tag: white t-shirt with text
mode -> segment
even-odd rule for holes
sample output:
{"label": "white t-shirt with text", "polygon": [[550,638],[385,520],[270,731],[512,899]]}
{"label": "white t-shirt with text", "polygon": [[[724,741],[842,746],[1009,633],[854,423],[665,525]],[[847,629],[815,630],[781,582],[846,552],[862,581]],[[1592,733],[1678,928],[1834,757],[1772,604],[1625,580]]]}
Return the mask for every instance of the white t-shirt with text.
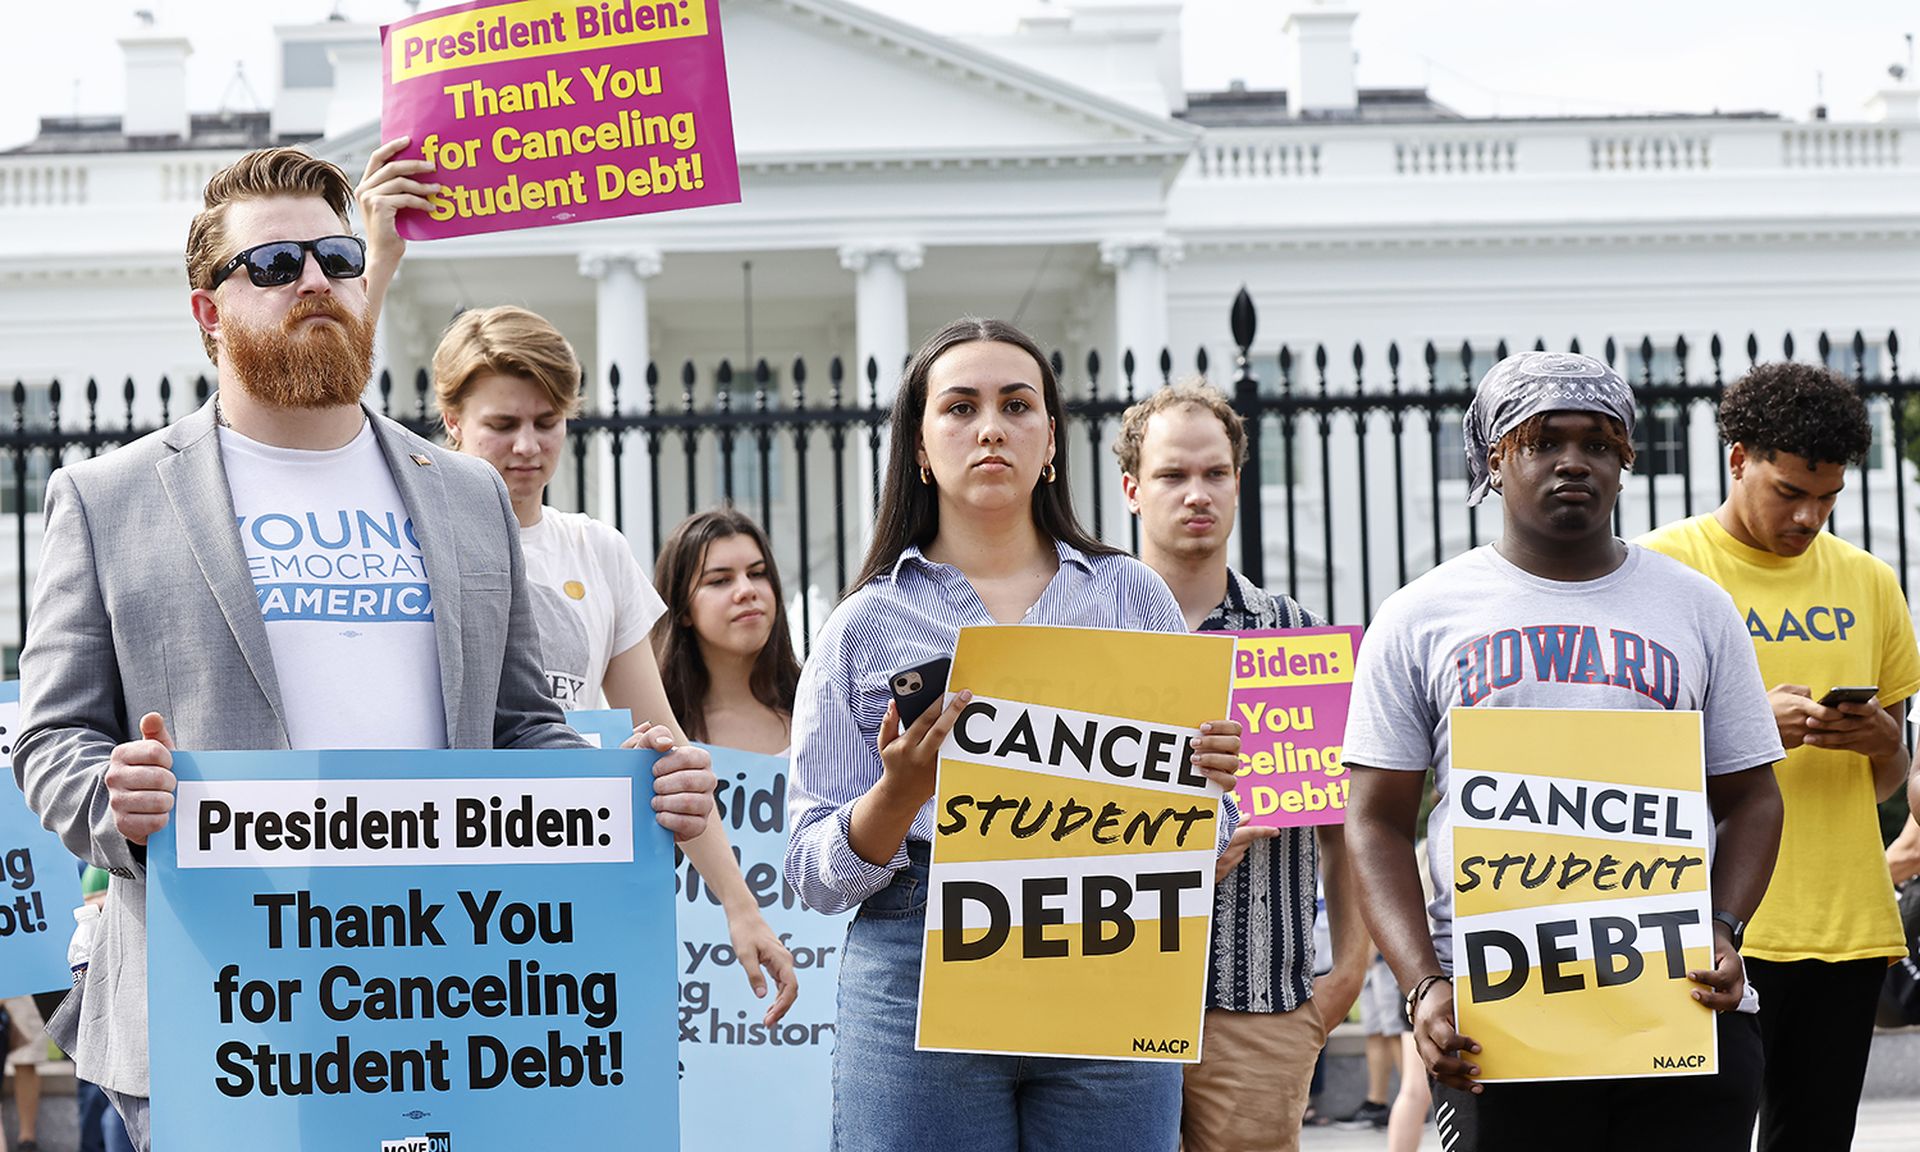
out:
{"label": "white t-shirt with text", "polygon": [[1451,974],[1450,711],[1456,707],[1701,710],[1706,774],[1713,776],[1775,763],[1785,757],[1744,622],[1727,593],[1690,567],[1631,543],[1621,567],[1598,580],[1560,583],[1524,572],[1487,545],[1439,566],[1387,598],[1369,627],[1357,657],[1342,760],[1371,768],[1434,773],[1438,798],[1427,827],[1428,863],[1435,893],[1428,907],[1441,968]]}
{"label": "white t-shirt with text", "polygon": [[218,433],[236,521],[268,636],[292,749],[396,748],[423,749],[447,747],[445,710],[430,588],[419,539],[369,422],[347,446],[321,452],[262,445],[223,426]]}
{"label": "white t-shirt with text", "polygon": [[602,684],[609,661],[645,640],[666,607],[636,560],[625,538],[614,528],[583,513],[563,512],[543,505],[539,522],[521,530],[521,541],[540,645],[541,663],[554,699],[564,710],[605,708]]}

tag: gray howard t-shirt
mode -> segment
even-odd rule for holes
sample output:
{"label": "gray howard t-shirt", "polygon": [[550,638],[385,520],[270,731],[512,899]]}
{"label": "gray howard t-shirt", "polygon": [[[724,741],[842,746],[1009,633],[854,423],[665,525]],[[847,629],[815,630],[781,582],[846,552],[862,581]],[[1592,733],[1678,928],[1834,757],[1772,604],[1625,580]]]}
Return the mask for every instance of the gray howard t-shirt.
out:
{"label": "gray howard t-shirt", "polygon": [[1441,565],[1387,598],[1368,629],[1358,656],[1342,758],[1349,764],[1389,770],[1435,772],[1439,799],[1429,819],[1427,843],[1434,895],[1429,907],[1437,959],[1451,975],[1452,862],[1449,835],[1450,710],[1455,707],[1702,710],[1706,772],[1713,776],[1775,763],[1785,757],[1745,625],[1727,593],[1699,573],[1663,555],[1629,543],[1624,564],[1603,578],[1584,582],[1555,582],[1523,572],[1488,545]]}

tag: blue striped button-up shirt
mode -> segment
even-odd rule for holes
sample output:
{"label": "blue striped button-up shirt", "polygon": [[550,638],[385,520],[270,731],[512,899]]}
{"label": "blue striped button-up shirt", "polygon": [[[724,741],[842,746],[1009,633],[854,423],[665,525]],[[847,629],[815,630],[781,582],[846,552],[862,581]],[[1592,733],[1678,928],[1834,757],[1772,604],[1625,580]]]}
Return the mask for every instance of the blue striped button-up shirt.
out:
{"label": "blue striped button-up shirt", "polygon": [[[909,546],[891,570],[845,598],[824,626],[800,680],[794,717],[790,780],[790,836],[785,876],[807,906],[830,914],[845,911],[886,886],[908,860],[905,842],[886,865],[869,864],[851,848],[849,829],[853,805],[883,774],[876,739],[890,699],[890,675],[954,653],[960,627],[995,623],[962,571],[927,559],[917,546]],[[1059,569],[1021,623],[1166,632],[1187,632],[1179,605],[1161,578],[1141,562],[1123,555],[1088,555],[1058,542]],[[907,840],[932,841],[934,804],[931,798],[915,816]],[[1230,794],[1218,826],[1222,847],[1239,819]]]}

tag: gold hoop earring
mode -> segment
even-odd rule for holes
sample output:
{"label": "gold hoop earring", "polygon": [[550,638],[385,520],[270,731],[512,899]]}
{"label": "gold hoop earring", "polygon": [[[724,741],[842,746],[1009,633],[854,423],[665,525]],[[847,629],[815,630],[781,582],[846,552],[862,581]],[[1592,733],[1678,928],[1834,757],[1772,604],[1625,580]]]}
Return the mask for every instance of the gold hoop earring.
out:
{"label": "gold hoop earring", "polygon": [[932,486],[932,477],[929,468],[925,465],[920,465],[919,470],[920,482],[925,486]]}
{"label": "gold hoop earring", "polygon": [[1053,463],[1050,460],[1044,467],[1042,471],[1042,477],[1045,483],[1050,484],[1054,483],[1057,477],[1057,472]]}

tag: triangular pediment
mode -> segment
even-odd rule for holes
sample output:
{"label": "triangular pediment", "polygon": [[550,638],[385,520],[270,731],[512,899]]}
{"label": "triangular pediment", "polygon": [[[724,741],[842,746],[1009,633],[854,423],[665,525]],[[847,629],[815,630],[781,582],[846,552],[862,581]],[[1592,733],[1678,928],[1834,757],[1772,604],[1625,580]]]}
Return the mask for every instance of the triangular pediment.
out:
{"label": "triangular pediment", "polygon": [[[967,45],[842,0],[729,0],[722,10],[737,153],[743,166],[827,165],[950,160],[961,163],[1007,160],[1050,162],[1158,158],[1174,165],[1192,149],[1198,130]],[[314,144],[315,152],[347,164],[361,163],[379,140],[377,123]]]}
{"label": "triangular pediment", "polygon": [[777,162],[782,159],[869,158],[1084,156],[1187,154],[1197,134],[1193,129],[995,55],[841,0],[747,0],[726,5],[723,13],[737,147],[742,163]]}

